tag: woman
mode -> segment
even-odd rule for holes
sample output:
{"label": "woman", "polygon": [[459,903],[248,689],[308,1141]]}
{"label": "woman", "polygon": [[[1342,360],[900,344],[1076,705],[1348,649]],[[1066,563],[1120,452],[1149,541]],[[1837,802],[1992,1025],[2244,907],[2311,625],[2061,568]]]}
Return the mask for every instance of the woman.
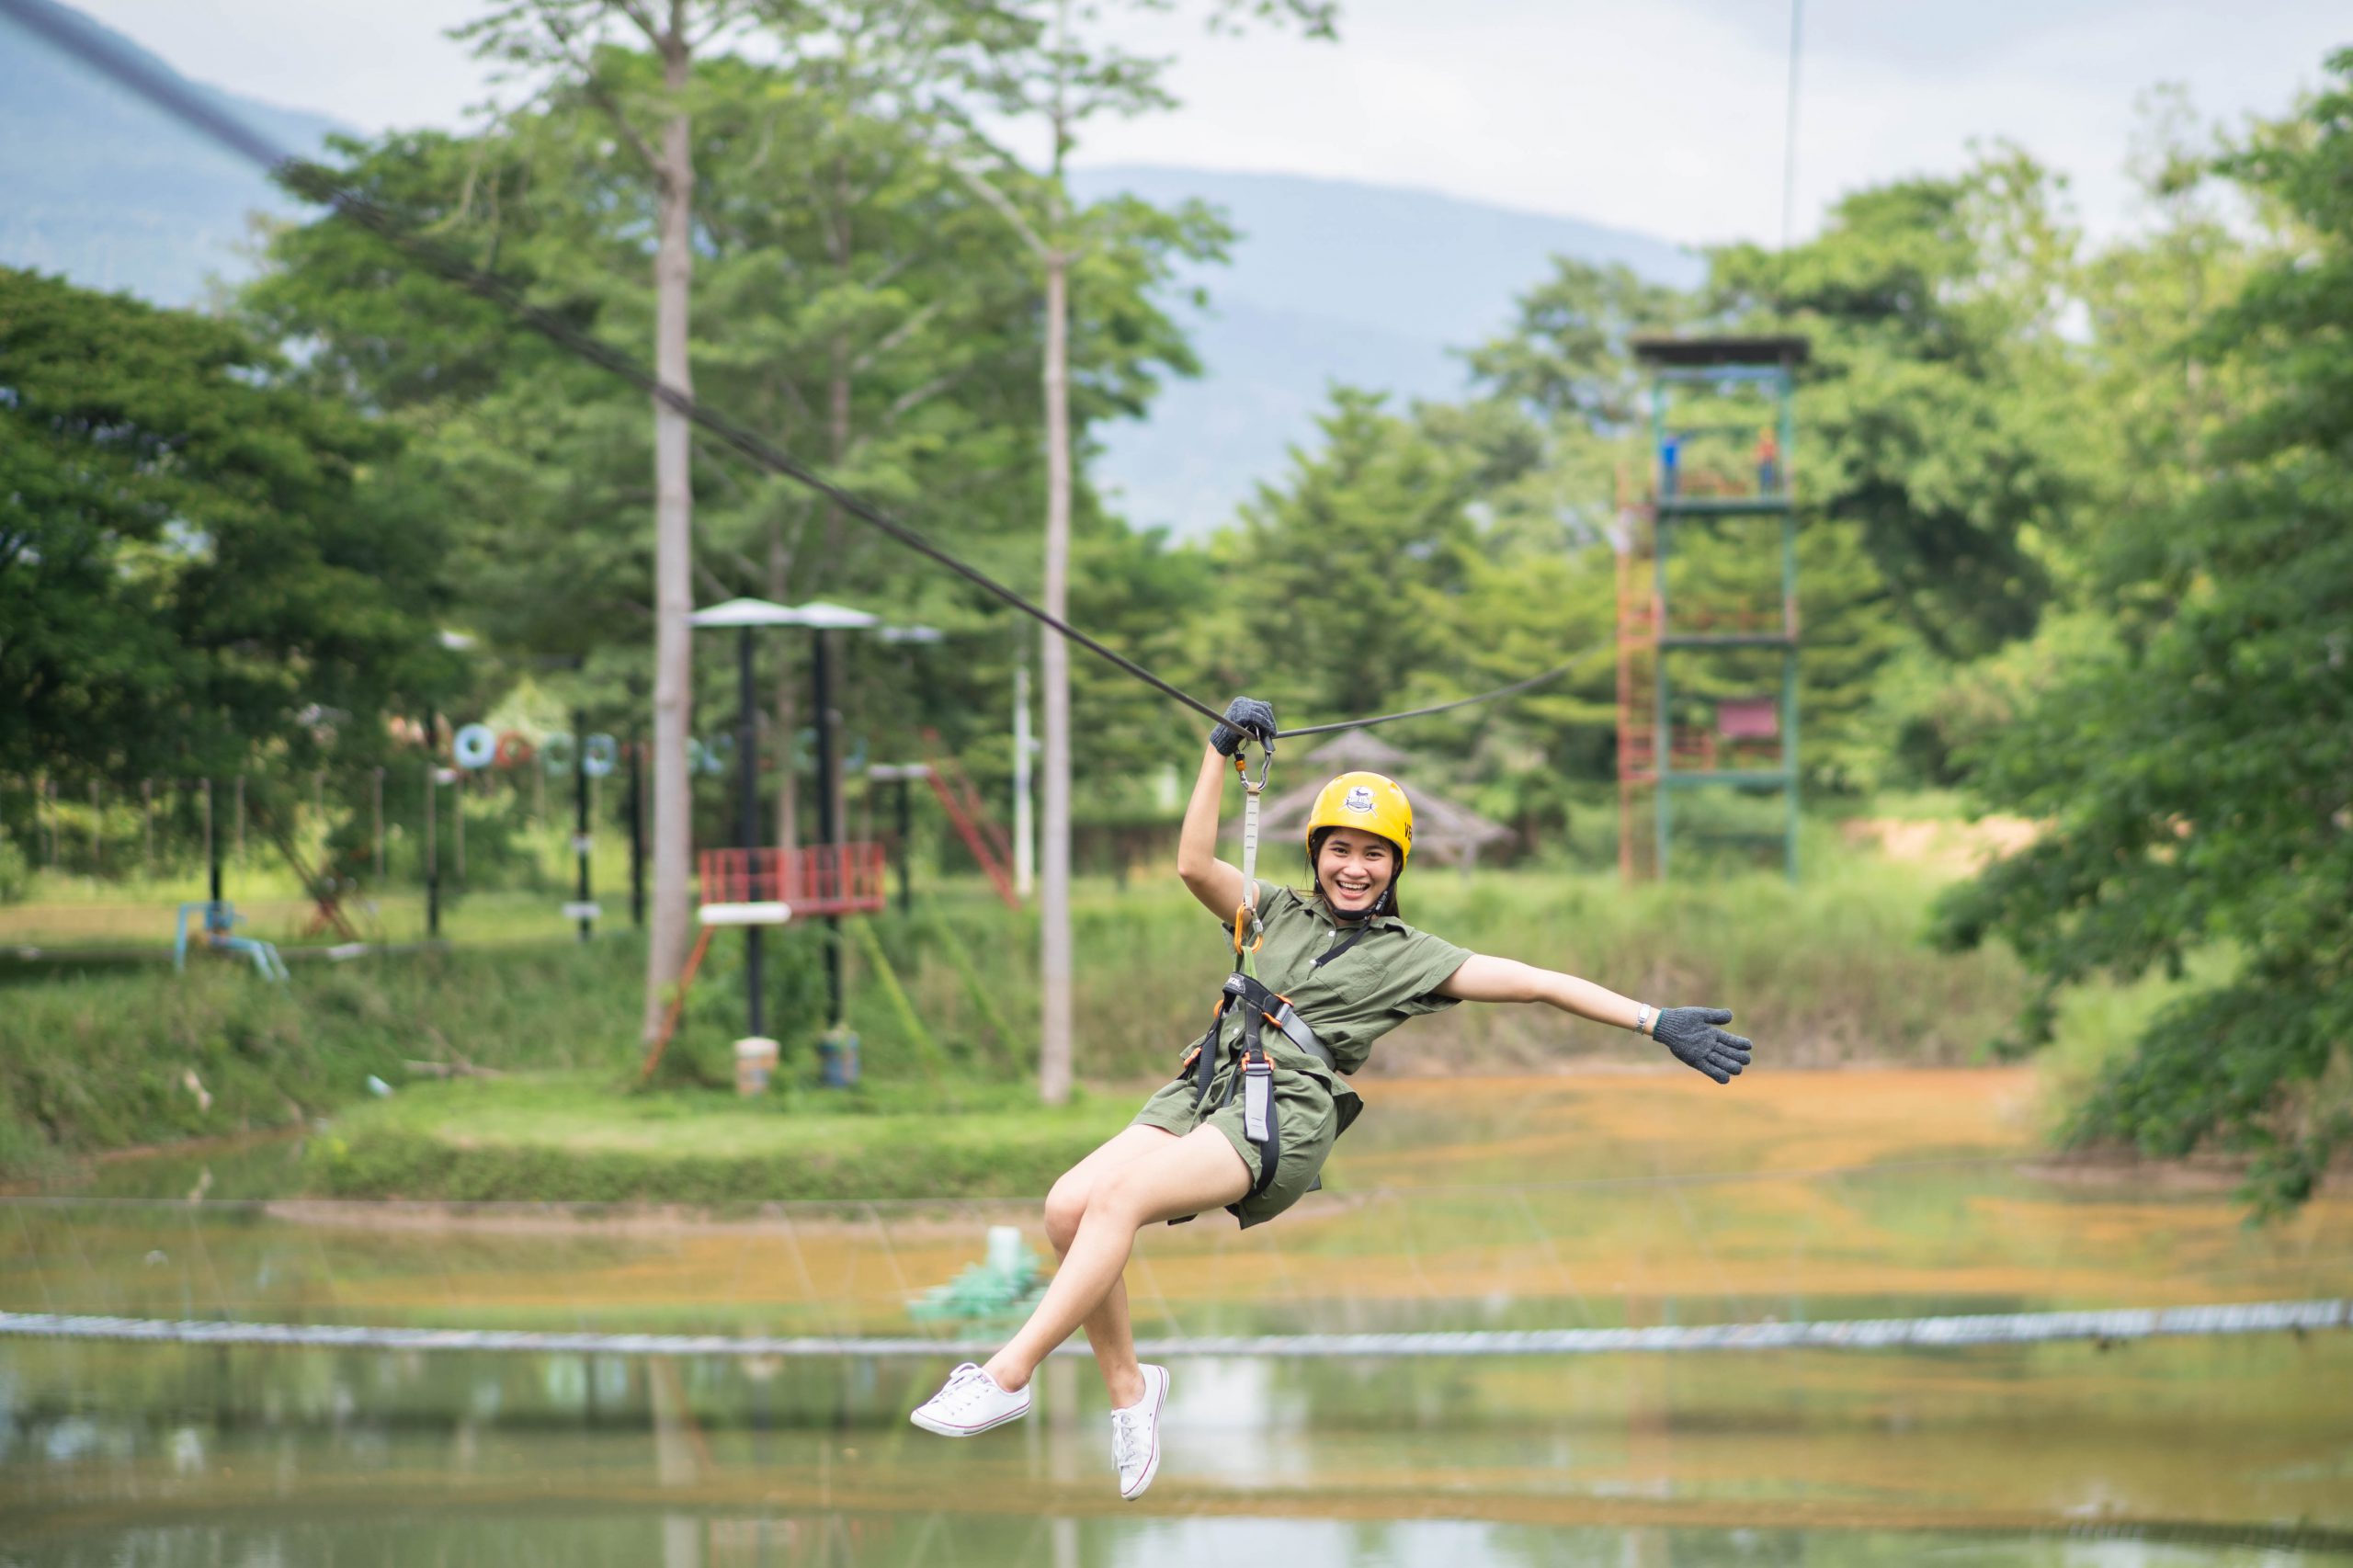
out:
{"label": "woman", "polygon": [[1312,896],[1245,880],[1214,853],[1224,770],[1246,736],[1267,744],[1277,729],[1268,705],[1243,697],[1212,733],[1183,824],[1177,868],[1189,892],[1227,921],[1256,919],[1263,939],[1228,982],[1217,1020],[1172,1083],[1150,1098],[1131,1124],[1063,1176],[1045,1200],[1046,1232],[1062,1265],[1029,1321],[984,1366],[963,1365],[911,1419],[941,1436],[973,1436],[1027,1413],[1035,1368],[1076,1328],[1084,1326],[1112,1399],[1113,1452],[1123,1498],[1139,1497],[1155,1476],[1168,1371],[1136,1360],[1122,1272],[1141,1229],[1228,1207],[1245,1227],[1273,1218],[1314,1187],[1324,1157],[1361,1105],[1343,1078],[1364,1062],[1374,1040],[1405,1019],[1466,1001],[1533,1002],[1654,1037],[1688,1065],[1724,1084],[1750,1062],[1750,1041],[1720,1029],[1731,1013],[1692,1006],[1654,1010],[1583,980],[1502,958],[1472,954],[1403,923],[1396,888],[1412,849],[1412,808],[1401,787],[1376,773],[1345,773],[1324,787],[1308,818]]}

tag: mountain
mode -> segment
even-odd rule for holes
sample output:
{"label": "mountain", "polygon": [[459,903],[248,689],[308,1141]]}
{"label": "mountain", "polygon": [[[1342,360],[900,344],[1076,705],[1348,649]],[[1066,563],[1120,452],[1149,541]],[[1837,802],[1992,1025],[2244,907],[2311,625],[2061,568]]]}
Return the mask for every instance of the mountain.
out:
{"label": "mountain", "polygon": [[1118,166],[1076,171],[1073,186],[1087,200],[1125,191],[1160,205],[1198,199],[1220,209],[1240,233],[1228,264],[1186,277],[1211,292],[1211,309],[1181,312],[1205,367],[1201,379],[1165,386],[1146,422],[1100,429],[1101,456],[1089,472],[1132,521],[1198,538],[1230,519],[1236,504],[1287,472],[1290,449],[1317,439],[1315,421],[1336,382],[1391,392],[1397,403],[1459,396],[1465,387],[1459,350],[1484,341],[1508,324],[1516,297],[1544,278],[1555,255],[1627,266],[1650,279],[1688,287],[1700,280],[1702,263],[1665,241],[1570,219],[1522,212],[1421,191],[1297,176]]}
{"label": "mountain", "polygon": [[[236,279],[251,270],[243,250],[251,211],[292,212],[299,205],[239,160],[6,20],[0,20],[0,263],[60,274],[85,287],[131,292],[158,303],[187,306],[202,299],[211,278]],[[283,108],[195,84],[197,91],[292,152],[312,153],[337,125],[325,116]],[[52,0],[22,0],[32,8],[62,15],[72,26],[104,35],[158,72],[176,76],[170,67],[121,35]]]}
{"label": "mountain", "polygon": [[[1293,447],[1311,443],[1335,382],[1390,392],[1399,402],[1459,395],[1464,383],[1456,352],[1504,328],[1516,296],[1543,278],[1554,254],[1627,265],[1654,280],[1696,283],[1700,263],[1664,241],[1569,219],[1516,211],[1425,192],[1307,176],[1111,165],[1074,173],[1076,193],[1091,200],[1122,190],[1163,205],[1197,198],[1221,209],[1240,233],[1227,266],[1201,268],[1185,279],[1210,291],[1209,310],[1179,309],[1206,368],[1202,379],[1166,386],[1147,421],[1103,428],[1091,474],[1133,521],[1193,539],[1219,528],[1259,483],[1280,481]],[[249,214],[298,209],[247,165],[199,140],[140,100],[0,20],[0,263],[62,274],[78,283],[179,306],[202,301],[213,278],[232,283],[250,274]],[[197,85],[196,89],[293,152],[312,152],[337,125],[330,119]],[[24,0],[100,33],[109,31],[51,0]],[[112,36],[160,72],[176,74],[132,42]]]}

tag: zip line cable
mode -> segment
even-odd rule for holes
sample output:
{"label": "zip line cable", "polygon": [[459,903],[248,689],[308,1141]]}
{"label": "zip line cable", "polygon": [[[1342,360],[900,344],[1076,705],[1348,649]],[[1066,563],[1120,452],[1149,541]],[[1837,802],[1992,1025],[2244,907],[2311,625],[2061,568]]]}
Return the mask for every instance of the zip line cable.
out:
{"label": "zip line cable", "polygon": [[[669,385],[628,355],[524,299],[512,285],[415,233],[392,210],[340,185],[334,171],[285,151],[237,118],[119,46],[77,17],[22,0],[0,0],[0,14],[267,174],[295,194],[348,218],[438,277],[506,311],[551,342],[639,389],[757,465],[813,490],[854,517],[1206,718],[1222,722],[1223,713],[1051,613],[802,462],[767,439]],[[1524,680],[1479,695],[1420,709],[1277,733],[1279,739],[1375,725],[1493,700],[1559,677],[1576,663],[1574,659]]]}

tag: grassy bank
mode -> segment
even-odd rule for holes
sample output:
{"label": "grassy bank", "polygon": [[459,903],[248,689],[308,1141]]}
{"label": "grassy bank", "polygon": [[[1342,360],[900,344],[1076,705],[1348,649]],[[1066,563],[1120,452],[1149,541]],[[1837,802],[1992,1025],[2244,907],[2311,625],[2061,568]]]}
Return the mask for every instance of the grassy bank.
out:
{"label": "grassy bank", "polygon": [[408,1061],[469,1062],[492,1069],[566,1067],[613,1072],[623,1061],[642,981],[626,945],[555,944],[526,949],[420,953],[301,966],[288,986],[262,984],[249,969],[222,960],[193,963],[184,977],[161,965],[10,968],[0,985],[0,1177],[35,1175],[66,1158],[134,1145],[297,1125],[307,1118],[366,1096],[369,1075],[396,1085],[409,1082]]}
{"label": "grassy bank", "polygon": [[[146,1143],[288,1125],[364,1100],[370,1074],[408,1092],[407,1062],[465,1062],[497,1070],[579,1074],[618,1105],[635,1080],[643,948],[625,931],[584,946],[558,939],[298,964],[290,986],[264,986],[244,967],[207,959],[178,977],[162,964],[47,967],[0,962],[0,1176],[21,1176],[64,1157]],[[1466,947],[1563,968],[1662,1004],[1705,1002],[1733,1006],[1766,1063],[1811,1064],[1859,1060],[1944,1063],[1972,1060],[2009,1022],[2021,981],[2007,954],[1938,955],[1918,942],[1936,877],[1865,853],[1824,849],[1799,888],[1768,875],[1626,890],[1608,875],[1490,870],[1467,882],[1445,869],[1415,870],[1404,888],[1411,918]],[[1035,916],[1006,911],[972,889],[949,889],[936,917],[877,916],[872,927],[908,1005],[894,1002],[860,943],[845,944],[851,1010],[872,1093],[911,1092],[925,1103],[1028,1079],[1037,1028]],[[1198,1024],[1229,960],[1217,925],[1166,875],[1141,875],[1123,891],[1106,881],[1082,883],[1077,903],[1077,1070],[1088,1081],[1131,1083],[1165,1071]],[[1518,1071],[1584,1054],[1639,1059],[1650,1051],[1621,1034],[1533,1008],[1463,1007],[1415,1022],[1383,1042],[1372,1072]],[[698,1105],[730,1078],[730,1042],[745,1031],[739,937],[718,938],[655,1089]],[[784,1042],[783,1081],[812,1078],[824,1009],[823,926],[777,932],[768,944],[768,1029]]]}
{"label": "grassy bank", "polygon": [[456,1200],[513,1199],[597,1202],[637,1200],[713,1205],[775,1200],[1033,1196],[1128,1119],[1128,1098],[1078,1096],[1065,1108],[1041,1108],[1023,1085],[959,1090],[957,1112],[945,1114],[938,1101],[911,1094],[811,1095],[745,1101],[712,1093],[624,1096],[593,1075],[566,1074],[527,1080],[437,1084],[355,1108],[310,1138],[303,1163],[310,1190],[325,1195]]}

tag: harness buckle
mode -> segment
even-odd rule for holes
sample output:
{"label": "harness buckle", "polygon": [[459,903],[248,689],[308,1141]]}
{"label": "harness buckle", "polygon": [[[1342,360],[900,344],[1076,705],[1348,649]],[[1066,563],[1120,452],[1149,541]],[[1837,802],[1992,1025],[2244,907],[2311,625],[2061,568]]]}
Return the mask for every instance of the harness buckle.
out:
{"label": "harness buckle", "polygon": [[1269,1138],[1268,1119],[1271,1097],[1272,1064],[1262,1050],[1254,1051],[1245,1062],[1245,1133],[1252,1142],[1264,1144]]}

